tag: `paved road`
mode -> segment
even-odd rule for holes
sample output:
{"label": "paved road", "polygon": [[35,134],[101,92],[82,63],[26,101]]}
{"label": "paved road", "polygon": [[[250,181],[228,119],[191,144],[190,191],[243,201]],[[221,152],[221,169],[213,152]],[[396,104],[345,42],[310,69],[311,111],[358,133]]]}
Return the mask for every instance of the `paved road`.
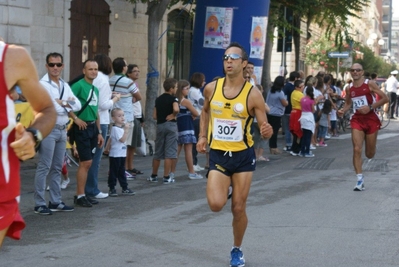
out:
{"label": "paved road", "polygon": [[[338,138],[328,140],[328,147],[315,150],[316,157],[309,159],[290,156],[286,153],[270,156],[271,162],[258,164],[254,177],[248,204],[249,224],[243,246],[248,267],[281,266],[354,267],[399,266],[399,226],[398,222],[399,170],[398,137],[399,122],[394,121],[380,133],[377,156],[373,160],[364,162],[366,191],[362,192],[352,192],[356,180],[352,166],[350,134],[343,134]],[[212,213],[208,208],[205,196],[206,180],[188,180],[181,156],[176,183],[171,185],[150,184],[145,180],[151,169],[151,157],[136,157],[136,166],[146,173],[129,184],[138,193],[134,196],[109,198],[92,208],[77,208],[71,213],[57,213],[51,216],[40,216],[33,213],[33,183],[35,159],[22,164],[22,177],[23,183],[21,209],[27,225],[21,241],[6,240],[0,255],[0,266],[91,266],[193,266],[228,266],[229,251],[232,244],[231,216],[228,205],[219,213]],[[107,159],[103,158],[101,167],[100,188],[106,192]],[[76,182],[72,182],[69,188],[63,192],[64,201],[71,205]],[[69,169],[73,178],[76,171],[75,167]],[[202,155],[199,162],[203,165],[205,159]]]}

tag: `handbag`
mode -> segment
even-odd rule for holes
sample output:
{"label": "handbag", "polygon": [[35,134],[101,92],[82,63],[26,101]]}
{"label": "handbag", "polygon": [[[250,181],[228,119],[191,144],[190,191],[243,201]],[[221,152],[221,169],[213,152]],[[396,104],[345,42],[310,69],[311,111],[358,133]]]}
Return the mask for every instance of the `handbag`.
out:
{"label": "handbag", "polygon": [[[75,127],[78,126],[74,123],[72,123],[67,132],[67,135],[69,139],[69,142],[72,146],[75,142],[76,138],[75,132],[76,134]],[[78,117],[85,109],[87,107],[93,96],[94,90],[94,86],[92,86],[92,90],[90,98],[88,100],[81,109],[76,115]]]}

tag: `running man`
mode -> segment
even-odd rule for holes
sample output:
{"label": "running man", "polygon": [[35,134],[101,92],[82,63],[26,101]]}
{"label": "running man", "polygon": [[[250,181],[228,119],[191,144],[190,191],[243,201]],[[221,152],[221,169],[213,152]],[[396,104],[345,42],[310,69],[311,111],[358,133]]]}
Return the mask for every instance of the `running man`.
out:
{"label": "running man", "polygon": [[239,267],[245,266],[245,261],[241,246],[248,221],[246,213],[246,201],[250,188],[253,172],[256,166],[256,160],[250,128],[253,120],[256,115],[262,138],[270,138],[273,133],[273,129],[267,122],[265,111],[264,99],[259,90],[244,80],[243,71],[248,62],[248,56],[243,47],[237,43],[231,43],[227,48],[223,57],[224,70],[226,74],[226,78],[221,78],[206,85],[204,89],[205,102],[201,114],[199,139],[197,143],[197,151],[205,154],[207,142],[210,146],[210,162],[207,186],[207,198],[210,209],[215,212],[219,212],[226,205],[230,185],[233,189],[231,209],[233,216],[233,227],[234,243],[231,252],[230,266]]}
{"label": "running man", "polygon": [[[19,212],[20,188],[19,160],[26,160],[32,158],[35,154],[35,147],[38,147],[42,139],[48,135],[54,127],[56,120],[56,114],[54,106],[49,95],[39,82],[38,75],[32,59],[24,48],[19,46],[5,44],[0,37],[0,129],[1,133],[0,138],[2,145],[0,152],[2,159],[0,163],[0,248],[6,235],[7,236],[16,239],[20,239],[22,230],[26,226]],[[10,92],[14,85],[18,85],[34,111],[35,119],[30,127],[25,129],[22,124],[16,122],[16,118],[13,101],[10,97]]]}
{"label": "running man", "polygon": [[[382,92],[374,81],[367,80],[363,76],[364,71],[362,65],[355,63],[350,70],[353,81],[346,89],[345,104],[343,108],[338,111],[338,115],[342,117],[351,107],[353,102],[354,115],[352,117],[350,122],[352,130],[353,156],[353,163],[357,177],[357,182],[354,191],[360,191],[364,190],[364,177],[362,171],[362,152],[363,142],[365,142],[365,156],[370,159],[374,157],[376,150],[377,137],[381,124],[375,110],[388,102],[388,98],[385,93]],[[379,96],[379,100],[376,101],[374,94]]]}

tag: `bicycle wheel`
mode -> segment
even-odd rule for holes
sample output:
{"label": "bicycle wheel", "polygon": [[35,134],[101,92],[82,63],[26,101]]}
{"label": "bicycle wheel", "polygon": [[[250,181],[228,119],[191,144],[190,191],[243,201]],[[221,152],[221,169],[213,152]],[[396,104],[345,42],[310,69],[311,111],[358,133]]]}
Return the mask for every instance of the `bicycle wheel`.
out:
{"label": "bicycle wheel", "polygon": [[385,112],[383,106],[377,113],[378,116],[380,120],[381,124],[380,130],[385,128],[389,125],[390,121],[390,107],[388,104],[388,107],[386,111]]}

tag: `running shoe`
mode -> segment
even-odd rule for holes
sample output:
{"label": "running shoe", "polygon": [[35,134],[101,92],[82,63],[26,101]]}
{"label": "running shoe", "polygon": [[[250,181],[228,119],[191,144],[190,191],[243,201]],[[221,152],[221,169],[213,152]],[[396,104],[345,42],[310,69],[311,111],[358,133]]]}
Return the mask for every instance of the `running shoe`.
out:
{"label": "running shoe", "polygon": [[204,169],[204,168],[197,164],[197,165],[192,166],[194,167],[194,171],[199,172],[199,171],[203,171]]}
{"label": "running shoe", "polygon": [[228,192],[228,196],[227,199],[230,199],[232,197],[233,189],[233,188],[230,184]]}
{"label": "running shoe", "polygon": [[232,247],[231,254],[230,267],[244,267],[245,265],[245,261],[243,253],[240,248],[234,247],[233,249]]}
{"label": "running shoe", "polygon": [[170,184],[175,182],[175,179],[171,177],[167,178],[164,177],[163,180],[163,184]]}
{"label": "running shoe", "polygon": [[108,195],[111,197],[117,197],[118,195],[116,191],[116,189],[110,189]]}
{"label": "running shoe", "polygon": [[308,158],[316,156],[312,153],[305,153],[304,157]]}
{"label": "running shoe", "polygon": [[127,180],[133,180],[137,177],[136,176],[127,171],[125,171],[125,176]]}
{"label": "running shoe", "polygon": [[61,185],[61,189],[66,189],[67,187],[70,182],[70,178],[68,176],[67,180],[63,179]]}
{"label": "running shoe", "polygon": [[298,153],[296,153],[292,151],[290,151],[290,154],[293,156],[298,156]]}
{"label": "running shoe", "polygon": [[135,195],[135,192],[132,190],[128,188],[122,190],[122,195],[131,195],[129,196],[134,195]]}
{"label": "running shoe", "polygon": [[354,186],[354,191],[363,191],[365,189],[364,184],[364,180],[362,179],[360,180],[358,180],[355,187]]}
{"label": "running shoe", "polygon": [[315,150],[316,148],[316,146],[312,144],[311,143],[310,148],[311,150]]}
{"label": "running shoe", "polygon": [[201,179],[204,177],[202,175],[195,173],[189,173],[188,176],[188,178],[193,180],[196,179]]}
{"label": "running shoe", "polygon": [[147,178],[147,182],[148,181],[156,183],[158,182],[158,177],[156,176],[149,176],[151,177]]}

